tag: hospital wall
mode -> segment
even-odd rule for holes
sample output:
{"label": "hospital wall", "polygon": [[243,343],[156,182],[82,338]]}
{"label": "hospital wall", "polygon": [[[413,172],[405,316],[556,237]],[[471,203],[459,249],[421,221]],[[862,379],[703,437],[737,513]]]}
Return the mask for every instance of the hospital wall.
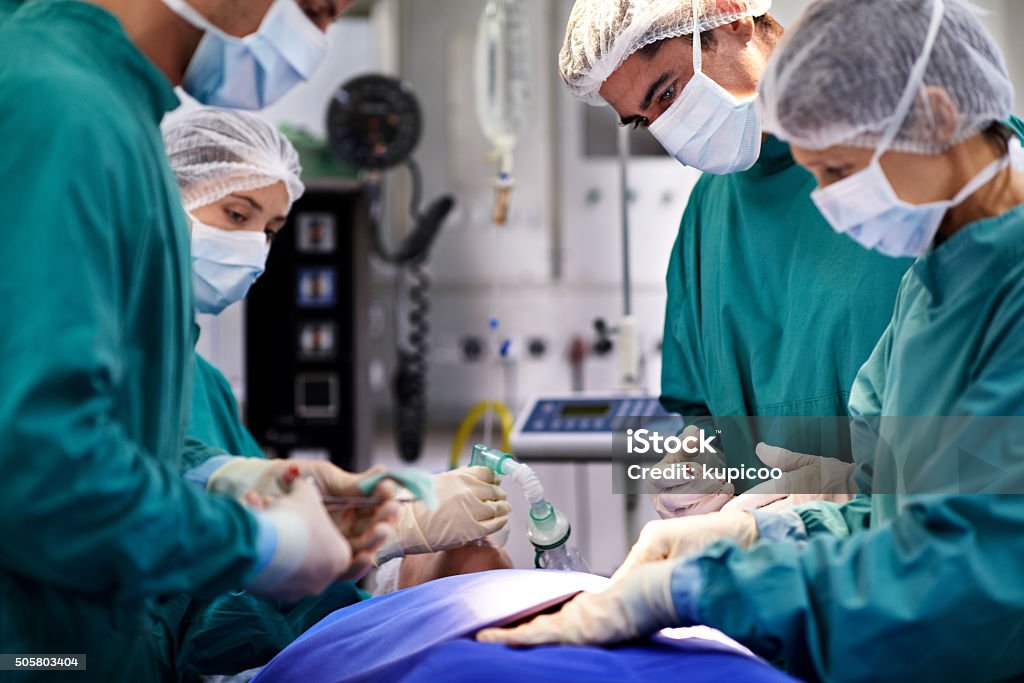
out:
{"label": "hospital wall", "polygon": [[[572,386],[568,350],[577,337],[592,348],[596,339],[592,324],[599,316],[614,326],[622,315],[621,231],[618,163],[614,157],[587,153],[586,106],[574,101],[563,89],[555,69],[570,0],[527,0],[531,47],[532,96],[525,130],[515,152],[515,187],[510,218],[497,243],[490,220],[494,166],[485,159],[490,150],[477,122],[473,92],[474,41],[482,0],[376,0],[368,17],[346,19],[332,27],[333,44],[328,66],[306,85],[264,114],[271,122],[303,126],[316,135],[324,135],[324,114],[333,91],[350,77],[370,71],[388,72],[407,80],[419,95],[425,119],[424,135],[415,156],[424,172],[424,198],[453,193],[458,205],[432,252],[430,371],[428,379],[431,428],[423,465],[437,470],[444,466],[455,425],[468,408],[490,394],[495,366],[493,350],[474,360],[464,352],[466,339],[486,340],[487,320],[495,314],[513,345],[511,367],[502,373],[500,397],[516,411],[528,395],[568,392]],[[663,155],[635,158],[629,170],[633,305],[640,327],[647,392],[657,396],[665,297],[664,274],[681,213],[698,175]],[[624,556],[634,529],[626,529],[623,497],[611,493],[610,466],[598,465],[540,465],[537,469],[551,497],[568,515],[583,550],[598,571],[610,572]],[[369,368],[372,396],[380,429],[375,461],[397,463],[390,433],[390,380],[403,309],[395,304],[396,271],[375,263],[371,313],[374,356]],[[217,320],[205,320],[200,350],[225,372],[240,397],[245,387],[241,306],[234,306]],[[1024,83],[1024,48],[1012,39],[1024,28],[1024,1],[984,0],[985,20],[1006,51],[1015,82]],[[409,229],[403,208],[410,192],[404,171],[388,177],[387,194],[392,209],[384,227],[389,240],[397,240]],[[590,392],[616,389],[617,365],[615,352],[603,356],[590,352],[584,363],[584,388]],[[529,566],[533,556],[525,537],[525,507],[516,500],[509,549],[518,566]],[[775,0],[773,12],[784,26],[793,22],[807,2],[799,0]],[[608,110],[592,113],[591,120],[614,134],[614,118]],[[654,515],[648,502],[642,498],[637,506],[637,526]],[[525,352],[528,341],[543,340],[547,352],[536,358]],[[501,302],[496,310],[490,297],[495,276],[500,280]],[[511,497],[520,493],[510,484]]]}

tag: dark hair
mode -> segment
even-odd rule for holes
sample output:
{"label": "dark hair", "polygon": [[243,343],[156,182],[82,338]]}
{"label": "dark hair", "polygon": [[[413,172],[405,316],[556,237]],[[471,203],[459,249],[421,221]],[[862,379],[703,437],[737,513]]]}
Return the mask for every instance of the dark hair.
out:
{"label": "dark hair", "polygon": [[755,17],[755,27],[766,34],[770,37],[777,40],[783,33],[785,29],[768,13]]}
{"label": "dark hair", "polygon": [[1010,141],[1019,136],[1018,133],[1007,123],[1000,121],[994,121],[983,132],[984,136],[1004,153],[1008,151]]}

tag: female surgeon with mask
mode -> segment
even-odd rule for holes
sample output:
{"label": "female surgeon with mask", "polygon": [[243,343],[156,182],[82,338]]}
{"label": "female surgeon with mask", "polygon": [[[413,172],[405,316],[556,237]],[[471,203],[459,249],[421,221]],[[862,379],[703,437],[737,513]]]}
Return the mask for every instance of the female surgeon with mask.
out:
{"label": "female surgeon with mask", "polygon": [[[783,40],[762,81],[759,103],[766,129],[792,145],[794,157],[818,178],[815,202],[836,230],[885,255],[919,257],[902,282],[891,323],[854,382],[849,405],[856,425],[871,426],[894,453],[858,451],[858,481],[870,494],[845,504],[817,502],[783,511],[754,511],[744,533],[692,535],[686,518],[648,524],[607,591],[579,596],[559,612],[511,630],[487,630],[478,639],[516,644],[617,642],[670,626],[710,624],[808,680],[1007,680],[1024,676],[1024,653],[1019,643],[1024,607],[1024,443],[1016,419],[986,420],[987,416],[1024,415],[1024,188],[1018,120],[1009,118],[1014,93],[1002,55],[967,0],[816,0]],[[984,481],[966,479],[963,445],[985,458],[987,469],[1000,475]],[[806,456],[810,474],[822,475],[812,456]],[[968,437],[942,441],[929,431]],[[918,443],[940,444],[940,449],[914,448]]]}
{"label": "female surgeon with mask", "polygon": [[[284,226],[292,206],[304,191],[298,155],[291,143],[269,124],[252,114],[224,109],[205,108],[172,118],[163,128],[165,143],[190,221],[196,313],[216,315],[243,298],[264,269],[271,246]],[[351,583],[335,583],[322,595],[291,604],[273,603],[242,592],[206,602],[179,596],[162,611],[177,640],[173,648],[178,669],[195,674],[233,673],[263,664],[327,613],[367,597]],[[252,490],[271,495],[280,469],[296,463],[303,474],[315,477],[321,488],[337,495],[359,495],[355,485],[365,475],[350,474],[326,462],[265,460],[257,442],[243,425],[227,378],[197,353],[189,438],[206,446],[185,452],[186,478],[213,491],[244,498]],[[465,468],[432,477],[440,505],[433,511],[418,503],[401,507],[395,530],[381,543],[371,544],[348,528],[366,526],[336,520],[352,546],[362,572],[348,572],[356,578],[373,563],[403,556],[449,550],[482,538],[506,526],[510,505],[487,468]]]}

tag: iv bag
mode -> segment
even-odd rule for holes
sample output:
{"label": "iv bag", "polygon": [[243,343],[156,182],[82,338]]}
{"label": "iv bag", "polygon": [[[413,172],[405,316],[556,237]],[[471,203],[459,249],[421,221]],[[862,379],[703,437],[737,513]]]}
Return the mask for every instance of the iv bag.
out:
{"label": "iv bag", "polygon": [[484,133],[494,146],[496,152],[504,156],[510,154],[523,129],[530,94],[529,57],[525,11],[522,0],[487,0],[480,22],[476,48],[476,98],[478,118]]}

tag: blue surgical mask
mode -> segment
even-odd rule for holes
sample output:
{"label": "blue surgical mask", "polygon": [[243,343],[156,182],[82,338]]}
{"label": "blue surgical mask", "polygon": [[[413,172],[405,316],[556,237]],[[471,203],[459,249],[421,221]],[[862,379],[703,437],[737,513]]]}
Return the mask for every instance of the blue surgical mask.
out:
{"label": "blue surgical mask", "polygon": [[711,174],[722,175],[749,170],[760,156],[762,128],[754,97],[743,99],[737,98],[702,72],[702,58],[698,4],[695,0],[693,11],[693,76],[671,106],[649,126],[649,131],[669,153],[681,163]]}
{"label": "blue surgical mask", "polygon": [[200,313],[216,315],[230,305],[243,299],[254,282],[264,271],[269,249],[266,235],[262,232],[219,229],[202,223],[192,217],[191,245],[192,249],[193,283],[196,310]]}
{"label": "blue surgical mask", "polygon": [[296,0],[275,0],[256,32],[243,38],[232,37],[208,20],[185,0],[163,0],[164,4],[184,20],[205,33],[185,73],[182,85],[185,91],[205,105],[250,110],[263,109],[278,100],[300,83],[308,80],[327,55],[328,38],[304,13]]}
{"label": "blue surgical mask", "polygon": [[[915,205],[899,198],[876,157],[868,167],[827,187],[812,192],[812,199],[833,229],[852,238],[864,247],[894,258],[919,257],[930,247],[947,212],[960,204],[989,182],[1010,164],[1010,157],[1004,156],[988,165],[961,189],[953,199]],[[1014,140],[1011,145],[1020,146]]]}

